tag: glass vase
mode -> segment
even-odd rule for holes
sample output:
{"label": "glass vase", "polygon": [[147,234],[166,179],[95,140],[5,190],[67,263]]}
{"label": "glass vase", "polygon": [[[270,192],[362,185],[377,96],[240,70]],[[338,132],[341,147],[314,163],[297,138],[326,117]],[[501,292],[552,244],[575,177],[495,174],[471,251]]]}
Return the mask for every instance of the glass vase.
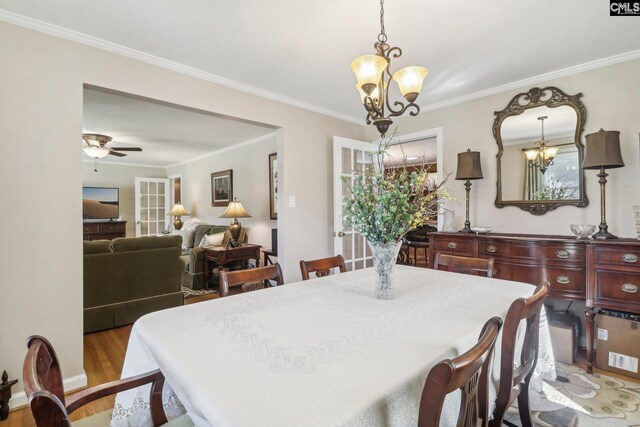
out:
{"label": "glass vase", "polygon": [[393,282],[393,274],[398,254],[402,244],[402,240],[401,242],[377,243],[368,242],[371,249],[376,273],[376,283],[375,292],[376,298],[384,300],[392,299],[394,295]]}

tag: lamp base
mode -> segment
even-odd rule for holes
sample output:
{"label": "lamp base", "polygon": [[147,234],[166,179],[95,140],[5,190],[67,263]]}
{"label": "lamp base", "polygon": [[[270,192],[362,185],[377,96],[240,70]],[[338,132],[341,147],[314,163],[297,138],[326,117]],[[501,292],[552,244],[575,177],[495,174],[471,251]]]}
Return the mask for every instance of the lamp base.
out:
{"label": "lamp base", "polygon": [[175,230],[179,230],[181,229],[183,225],[183,221],[181,220],[180,216],[176,216],[174,222],[173,221],[174,228]]}
{"label": "lamp base", "polygon": [[601,229],[601,231],[593,235],[592,236],[593,239],[599,240],[603,240],[618,239],[618,236],[616,236],[608,232],[603,232]]}
{"label": "lamp base", "polygon": [[469,226],[466,226],[462,229],[458,231],[461,233],[472,233],[472,231]]}
{"label": "lamp base", "polygon": [[231,237],[231,241],[230,242],[232,246],[233,247],[237,247],[239,244],[239,240],[241,232],[241,223],[236,219],[238,218],[234,218],[231,223],[229,229]]}

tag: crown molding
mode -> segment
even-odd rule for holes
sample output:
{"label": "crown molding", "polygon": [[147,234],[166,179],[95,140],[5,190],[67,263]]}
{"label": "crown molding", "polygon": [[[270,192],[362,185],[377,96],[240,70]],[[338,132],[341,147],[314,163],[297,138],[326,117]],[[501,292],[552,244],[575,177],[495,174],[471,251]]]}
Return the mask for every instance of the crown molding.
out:
{"label": "crown molding", "polygon": [[133,49],[92,36],[25,16],[0,9],[0,20],[12,24],[60,38],[68,40],[106,51],[196,78],[267,99],[356,124],[363,125],[362,119],[318,106],[249,85],[226,78]]}
{"label": "crown molding", "polygon": [[[164,165],[155,165],[139,163],[130,163],[115,161],[106,161],[102,159],[98,159],[98,167],[101,165],[110,165],[130,167],[143,167],[148,168],[165,169],[168,167]],[[94,164],[95,160],[82,158],[82,163]]]}
{"label": "crown molding", "polygon": [[230,151],[270,139],[276,139],[277,135],[277,131],[275,131],[258,137],[235,144],[226,147],[186,160],[185,160],[166,166],[166,169],[194,162],[200,160],[208,158],[225,152]]}
{"label": "crown molding", "polygon": [[507,92],[542,83],[555,79],[608,66],[630,61],[640,59],[640,49],[623,53],[577,65],[550,72],[491,88],[479,91],[466,95],[439,102],[425,105],[420,107],[420,114],[431,111],[467,102],[496,94]]}

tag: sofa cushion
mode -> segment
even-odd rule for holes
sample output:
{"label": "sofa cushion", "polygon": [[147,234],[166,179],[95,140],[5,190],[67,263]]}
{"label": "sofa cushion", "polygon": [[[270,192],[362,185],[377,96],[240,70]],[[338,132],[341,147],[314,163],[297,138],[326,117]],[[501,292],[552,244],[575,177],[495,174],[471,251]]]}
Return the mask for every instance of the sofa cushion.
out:
{"label": "sofa cushion", "polygon": [[229,228],[225,225],[212,225],[203,224],[196,226],[195,231],[192,241],[196,243],[190,247],[198,246],[204,236],[205,235],[214,234],[224,232]]}
{"label": "sofa cushion", "polygon": [[111,246],[114,252],[126,252],[130,251],[154,249],[161,248],[174,247],[181,248],[182,244],[182,238],[179,236],[163,236],[159,237],[148,237],[126,238],[116,238],[111,242]]}
{"label": "sofa cushion", "polygon": [[108,240],[95,240],[93,241],[83,241],[83,253],[86,255],[91,254],[95,254],[108,253],[112,252],[111,246],[111,242]]}

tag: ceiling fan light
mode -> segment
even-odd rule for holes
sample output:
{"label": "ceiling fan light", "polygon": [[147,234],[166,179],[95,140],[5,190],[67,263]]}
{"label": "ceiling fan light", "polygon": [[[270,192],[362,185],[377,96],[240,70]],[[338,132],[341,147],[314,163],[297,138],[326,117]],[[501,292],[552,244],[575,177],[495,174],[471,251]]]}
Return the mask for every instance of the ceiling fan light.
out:
{"label": "ceiling fan light", "polygon": [[422,89],[423,83],[428,74],[428,69],[421,66],[409,66],[401,69],[394,73],[393,78],[399,86],[400,91],[407,101],[414,102],[418,95]]}
{"label": "ceiling fan light", "polygon": [[106,148],[101,146],[93,145],[89,144],[85,144],[83,148],[83,152],[90,157],[97,159],[103,158],[104,157],[109,154],[109,149]]}
{"label": "ceiling fan light", "polygon": [[378,86],[383,72],[387,66],[387,60],[381,56],[373,54],[375,55],[364,55],[354,60],[351,65],[351,69],[356,74],[358,88],[362,90],[370,96]]}

